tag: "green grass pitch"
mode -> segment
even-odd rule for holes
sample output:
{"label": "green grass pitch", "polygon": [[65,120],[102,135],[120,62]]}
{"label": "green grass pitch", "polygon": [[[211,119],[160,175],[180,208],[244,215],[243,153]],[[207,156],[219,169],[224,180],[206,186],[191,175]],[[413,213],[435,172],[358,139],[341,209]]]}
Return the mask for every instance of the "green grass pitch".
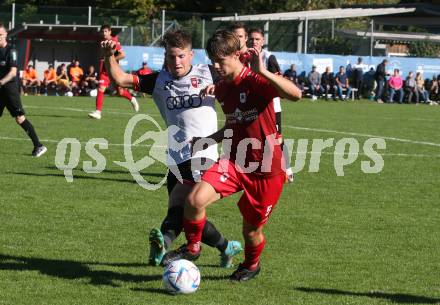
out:
{"label": "green grass pitch", "polygon": [[[124,161],[123,139],[125,126],[133,114],[129,104],[122,98],[106,98],[102,121],[90,120],[86,114],[94,108],[94,98],[24,97],[23,101],[29,118],[49,151],[38,160],[31,157],[32,146],[21,128],[17,126],[6,111],[0,121],[0,305],[104,304],[265,304],[440,304],[440,107],[407,105],[379,105],[368,101],[352,102],[312,102],[307,100],[296,103],[283,102],[283,132],[285,139],[309,139],[308,153],[304,169],[298,173],[294,184],[285,186],[283,194],[266,228],[267,245],[262,257],[262,271],[256,280],[241,284],[231,284],[226,277],[233,271],[218,268],[218,251],[206,247],[197,263],[202,273],[201,287],[195,294],[187,296],[170,296],[163,291],[161,280],[162,269],[147,266],[149,229],[160,225],[167,208],[166,187],[156,191],[146,191],[136,184],[128,171],[113,162]],[[361,153],[356,161],[344,168],[345,176],[337,176],[334,168],[335,146],[323,150],[318,172],[309,172],[312,139],[353,138],[359,142],[361,151],[365,141],[372,136],[385,138],[386,149],[377,151],[383,156],[384,166],[380,173],[366,174],[361,171],[361,162],[370,159]],[[208,216],[227,238],[242,240],[240,214],[235,204],[237,195],[214,204],[208,210]],[[73,173],[73,183],[67,182],[62,171],[55,166],[56,145],[62,138],[77,138],[82,144],[80,163]],[[105,170],[97,174],[88,174],[82,170],[83,161],[94,161],[85,153],[85,145],[90,138],[106,138],[110,144],[107,150],[100,150],[107,162]],[[150,182],[161,181],[166,168],[157,162],[142,171],[143,177]],[[159,113],[149,98],[141,98],[141,112],[150,114],[163,126]],[[135,157],[139,159],[147,154],[148,147],[133,147]],[[140,135],[153,127],[144,122],[135,131]],[[177,248],[184,240],[182,235],[174,244]]]}

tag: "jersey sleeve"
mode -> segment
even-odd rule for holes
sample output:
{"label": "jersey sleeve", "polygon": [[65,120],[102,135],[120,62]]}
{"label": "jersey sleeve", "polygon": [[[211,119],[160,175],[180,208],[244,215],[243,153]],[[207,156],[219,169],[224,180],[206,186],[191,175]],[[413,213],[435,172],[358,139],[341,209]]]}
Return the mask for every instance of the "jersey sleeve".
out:
{"label": "jersey sleeve", "polygon": [[267,62],[268,68],[267,66],[268,71],[269,71],[275,74],[281,74],[281,70],[275,56],[274,55],[270,55],[268,59],[268,64]]}
{"label": "jersey sleeve", "polygon": [[270,84],[266,79],[255,73],[253,82],[254,88],[258,95],[262,96],[266,102],[266,103],[270,103],[274,98],[279,98],[279,94],[275,88],[275,87]]}
{"label": "jersey sleeve", "polygon": [[17,67],[17,51],[13,48],[11,48],[10,51],[9,58],[8,56],[8,61],[7,65],[12,68],[13,67]]}
{"label": "jersey sleeve", "polygon": [[137,91],[147,93],[151,95],[153,93],[156,83],[157,78],[159,74],[159,72],[158,72],[146,75],[133,75],[133,87],[135,91]]}

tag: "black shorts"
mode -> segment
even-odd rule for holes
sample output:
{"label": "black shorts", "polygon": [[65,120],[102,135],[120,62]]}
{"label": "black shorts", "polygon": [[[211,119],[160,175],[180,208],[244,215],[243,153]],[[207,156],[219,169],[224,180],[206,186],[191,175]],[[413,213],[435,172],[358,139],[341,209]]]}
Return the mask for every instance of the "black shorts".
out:
{"label": "black shorts", "polygon": [[7,108],[12,117],[16,117],[26,114],[21,103],[20,95],[18,86],[15,80],[7,83],[0,87],[0,116],[2,116],[5,107]]}
{"label": "black shorts", "polygon": [[[196,159],[191,159],[177,165],[173,167],[169,166],[167,177],[167,188],[169,195],[177,183],[181,182],[187,184],[194,184],[197,182],[201,181],[201,177],[203,173],[215,163],[215,161],[210,159],[204,158],[194,158]],[[174,173],[180,173],[181,181],[176,176]],[[192,161],[197,161],[197,163],[192,163],[194,164],[194,168],[191,167]],[[203,167],[201,169],[195,164],[199,164]]]}

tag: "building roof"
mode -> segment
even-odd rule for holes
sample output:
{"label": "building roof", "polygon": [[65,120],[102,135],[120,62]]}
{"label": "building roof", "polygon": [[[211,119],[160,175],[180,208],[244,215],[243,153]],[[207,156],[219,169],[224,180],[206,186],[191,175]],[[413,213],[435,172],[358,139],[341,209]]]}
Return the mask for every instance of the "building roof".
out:
{"label": "building roof", "polygon": [[[20,26],[16,27],[9,31],[8,36],[10,37],[22,39],[37,39],[60,40],[68,40],[95,41],[99,39],[100,35],[99,32],[102,25],[79,25],[73,24],[69,25],[61,24],[40,24],[24,23]],[[112,34],[116,35],[127,28],[124,26],[112,26]]]}

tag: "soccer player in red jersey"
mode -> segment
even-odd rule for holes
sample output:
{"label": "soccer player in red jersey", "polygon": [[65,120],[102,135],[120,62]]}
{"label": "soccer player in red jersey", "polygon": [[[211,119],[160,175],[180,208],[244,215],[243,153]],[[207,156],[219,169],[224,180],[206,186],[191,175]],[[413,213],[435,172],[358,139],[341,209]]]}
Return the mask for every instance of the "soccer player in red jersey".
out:
{"label": "soccer player in red jersey", "polygon": [[[104,97],[104,93],[106,89],[110,84],[110,79],[105,67],[102,55],[100,60],[99,81],[99,86],[96,98],[96,110],[89,113],[89,117],[97,119],[101,119],[102,114],[102,109]],[[125,53],[122,48],[118,40],[118,36],[112,36],[111,27],[108,25],[102,25],[101,29],[102,41],[111,40],[116,42],[115,56],[118,61],[125,58]],[[139,106],[136,98],[132,96],[128,90],[120,87],[116,87],[119,95],[130,101],[135,112],[139,111]]]}
{"label": "soccer player in red jersey", "polygon": [[188,197],[184,212],[184,227],[187,246],[166,254],[174,259],[185,259],[194,260],[199,257],[201,250],[200,244],[202,230],[206,221],[205,209],[210,204],[224,197],[243,191],[242,196],[237,203],[243,218],[243,234],[245,242],[245,259],[229,278],[233,281],[246,281],[256,276],[260,271],[260,256],[265,245],[263,229],[281,194],[285,179],[283,155],[278,140],[279,135],[275,123],[274,99],[281,97],[293,100],[301,99],[301,92],[292,82],[267,71],[259,52],[253,48],[249,50],[253,57],[251,62],[253,71],[240,62],[240,41],[233,32],[223,30],[215,33],[207,42],[207,52],[222,80],[214,86],[208,86],[207,93],[214,93],[220,103],[226,118],[225,126],[222,133],[217,132],[208,139],[200,139],[194,142],[194,151],[203,144],[222,141],[224,154],[203,176],[201,181],[195,185]]}

